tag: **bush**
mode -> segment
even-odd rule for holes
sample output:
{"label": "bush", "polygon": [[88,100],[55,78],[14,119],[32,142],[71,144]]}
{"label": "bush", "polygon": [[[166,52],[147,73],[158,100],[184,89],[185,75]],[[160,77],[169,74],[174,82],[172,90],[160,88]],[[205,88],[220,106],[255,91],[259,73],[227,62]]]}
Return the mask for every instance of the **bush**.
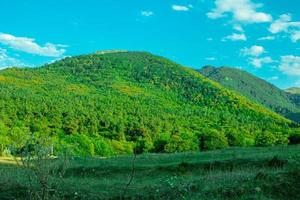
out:
{"label": "bush", "polygon": [[160,134],[158,138],[154,139],[153,148],[152,152],[159,153],[166,152],[166,146],[170,141],[170,135],[165,133],[164,134]]}
{"label": "bush", "polygon": [[94,142],[95,154],[99,156],[110,156],[115,155],[115,152],[111,143],[109,140],[102,138],[98,138],[94,140]]}
{"label": "bush", "polygon": [[152,148],[153,150],[153,144],[150,138],[145,138],[139,137],[135,143],[135,153],[140,154],[144,153],[148,153]]}
{"label": "bush", "polygon": [[255,145],[258,146],[272,146],[276,144],[277,140],[276,136],[270,132],[268,131],[264,131],[262,132],[256,136]]}
{"label": "bush", "polygon": [[212,150],[224,148],[228,147],[228,141],[224,133],[220,131],[218,131],[214,129],[208,129],[210,130],[206,130],[206,132],[201,135],[200,136],[200,149],[203,150]]}
{"label": "bush", "polygon": [[10,140],[7,136],[1,136],[0,134],[0,157],[1,155],[3,156],[7,154],[7,150],[8,146],[9,145],[11,141]]}
{"label": "bush", "polygon": [[77,134],[73,134],[75,135],[64,136],[61,138],[59,138],[59,140],[55,145],[55,151],[58,151],[56,152],[61,153],[66,150],[69,154],[79,156],[94,156],[95,154],[95,150],[94,146],[93,141],[92,139],[85,135]]}
{"label": "bush", "polygon": [[125,141],[122,141],[112,140],[111,143],[115,152],[118,154],[132,154],[133,152],[133,143]]}
{"label": "bush", "polygon": [[289,135],[280,133],[275,135],[276,137],[276,144],[279,145],[285,145],[289,144],[289,141],[288,136]]}
{"label": "bush", "polygon": [[230,132],[226,133],[226,137],[230,146],[247,146],[247,141],[246,136],[247,134],[239,130],[230,130]]}
{"label": "bush", "polygon": [[165,150],[170,153],[173,152],[178,152],[193,151],[197,151],[199,150],[199,146],[197,137],[193,134],[188,132],[189,133],[183,132],[185,133],[176,134],[172,135],[172,136],[168,144],[166,145]]}

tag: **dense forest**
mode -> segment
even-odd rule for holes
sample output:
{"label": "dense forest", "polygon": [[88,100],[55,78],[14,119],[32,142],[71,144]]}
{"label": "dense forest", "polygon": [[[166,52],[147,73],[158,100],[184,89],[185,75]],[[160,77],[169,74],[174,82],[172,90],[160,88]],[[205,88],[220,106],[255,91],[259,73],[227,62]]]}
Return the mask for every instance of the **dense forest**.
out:
{"label": "dense forest", "polygon": [[229,89],[233,90],[255,102],[260,104],[270,109],[279,114],[292,120],[296,122],[300,122],[300,95],[296,94],[296,89],[292,88],[286,91],[280,89],[264,80],[257,77],[245,71],[239,69],[227,67],[222,67],[218,68],[210,66],[207,66],[198,71],[203,75],[219,83],[223,86]]}
{"label": "dense forest", "polygon": [[216,149],[231,146],[260,146],[282,144],[288,144],[290,139],[297,131],[294,123],[235,93],[206,78],[194,70],[186,68],[164,58],[141,52],[103,52],[94,54],[71,57],[37,68],[12,68],[0,71],[0,151],[4,153],[16,149],[20,150],[32,143],[40,142],[44,139],[54,147],[54,155],[67,151],[71,154],[78,155],[92,155],[107,156],[121,154],[152,152],[173,152],[192,151]]}

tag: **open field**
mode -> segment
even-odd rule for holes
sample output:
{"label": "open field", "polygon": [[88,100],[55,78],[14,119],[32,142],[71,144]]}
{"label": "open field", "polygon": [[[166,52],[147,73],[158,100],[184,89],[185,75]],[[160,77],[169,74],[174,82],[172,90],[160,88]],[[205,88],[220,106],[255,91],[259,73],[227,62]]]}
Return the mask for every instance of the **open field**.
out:
{"label": "open field", "polygon": [[[14,162],[7,159],[0,161],[0,200],[17,199],[115,199],[300,199],[300,146],[288,146],[286,147],[248,148],[232,148],[224,150],[207,152],[168,154],[152,154],[140,155],[136,157],[134,171],[132,169],[133,157],[127,156],[103,159],[89,158],[74,158],[66,160],[45,161],[50,168],[49,174],[41,175],[44,171],[17,166]],[[126,191],[126,186],[133,171],[133,181]],[[41,184],[41,177],[43,177],[44,184]]]}

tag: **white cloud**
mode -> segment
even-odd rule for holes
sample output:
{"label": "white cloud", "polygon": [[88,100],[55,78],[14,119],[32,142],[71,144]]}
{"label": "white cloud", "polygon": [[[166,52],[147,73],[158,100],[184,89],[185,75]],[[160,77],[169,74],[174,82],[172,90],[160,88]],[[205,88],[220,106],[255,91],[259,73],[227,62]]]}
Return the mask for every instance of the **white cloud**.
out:
{"label": "white cloud", "polygon": [[256,57],[261,55],[261,54],[265,53],[265,51],[264,47],[256,45],[253,46],[249,48],[245,48],[241,49],[241,53],[245,56],[256,56]]}
{"label": "white cloud", "polygon": [[17,66],[24,66],[24,64],[20,61],[17,59],[11,57],[7,54],[7,50],[3,49],[0,48],[0,70],[10,67]]}
{"label": "white cloud", "polygon": [[214,61],[218,59],[214,57],[208,57],[204,59],[208,61]]}
{"label": "white cloud", "polygon": [[259,38],[257,39],[261,41],[270,40],[275,40],[275,36],[266,36],[264,37]]}
{"label": "white cloud", "polygon": [[277,76],[273,76],[269,78],[266,80],[273,81],[278,80],[280,78]]}
{"label": "white cloud", "polygon": [[141,15],[147,17],[153,16],[155,14],[151,11],[141,11]]}
{"label": "white cloud", "polygon": [[234,33],[231,35],[227,36],[222,39],[222,41],[230,40],[235,41],[245,41],[247,40],[247,36],[245,34],[241,33],[241,34]]}
{"label": "white cloud", "polygon": [[265,57],[261,58],[252,58],[250,59],[250,63],[256,68],[261,68],[263,64],[267,64],[275,62],[271,57]]}
{"label": "white cloud", "polygon": [[235,25],[234,24],[233,29],[239,32],[244,32],[244,30],[241,25]]}
{"label": "white cloud", "polygon": [[279,33],[284,32],[289,34],[291,39],[294,42],[298,42],[296,41],[300,40],[300,21],[293,22],[290,14],[282,14],[284,15],[280,15],[279,19],[276,20],[270,25],[269,30],[271,33],[275,34]]}
{"label": "white cloud", "polygon": [[285,74],[290,75],[300,76],[300,58],[299,56],[289,55],[287,56],[282,56],[281,58],[280,67],[279,65],[279,70]]}
{"label": "white cloud", "polygon": [[298,31],[294,31],[291,36],[291,40],[294,42],[298,42],[296,41],[300,40],[300,30]]}
{"label": "white cloud", "polygon": [[207,13],[207,16],[212,19],[223,18],[221,17],[226,17],[228,13],[233,15],[232,16],[235,21],[236,21],[244,23],[259,23],[268,22],[272,21],[272,16],[269,14],[262,12],[257,12],[257,8],[259,8],[263,6],[262,4],[256,4],[254,3],[250,0],[215,0],[215,6],[216,6],[211,12]]}
{"label": "white cloud", "polygon": [[1,33],[0,34],[0,43],[1,43],[10,47],[13,49],[21,51],[32,54],[34,54],[42,56],[54,57],[58,57],[62,56],[65,52],[65,49],[62,49],[66,46],[51,44],[52,43],[47,43],[43,46],[38,45],[35,41],[35,39],[24,37],[17,37],[9,34]]}
{"label": "white cloud", "polygon": [[172,9],[176,11],[189,11],[191,7],[192,9],[192,6],[191,5],[187,6],[179,5],[172,5]]}

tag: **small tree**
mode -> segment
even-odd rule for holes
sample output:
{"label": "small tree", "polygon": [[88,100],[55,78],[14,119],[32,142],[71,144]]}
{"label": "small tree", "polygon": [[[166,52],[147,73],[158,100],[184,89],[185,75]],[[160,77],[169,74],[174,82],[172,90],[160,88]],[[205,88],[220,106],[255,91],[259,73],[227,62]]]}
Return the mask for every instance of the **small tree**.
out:
{"label": "small tree", "polygon": [[201,150],[211,150],[220,149],[228,147],[228,141],[224,133],[220,131],[218,131],[214,129],[209,129],[205,131],[207,132],[201,134],[199,139],[200,147]]}

